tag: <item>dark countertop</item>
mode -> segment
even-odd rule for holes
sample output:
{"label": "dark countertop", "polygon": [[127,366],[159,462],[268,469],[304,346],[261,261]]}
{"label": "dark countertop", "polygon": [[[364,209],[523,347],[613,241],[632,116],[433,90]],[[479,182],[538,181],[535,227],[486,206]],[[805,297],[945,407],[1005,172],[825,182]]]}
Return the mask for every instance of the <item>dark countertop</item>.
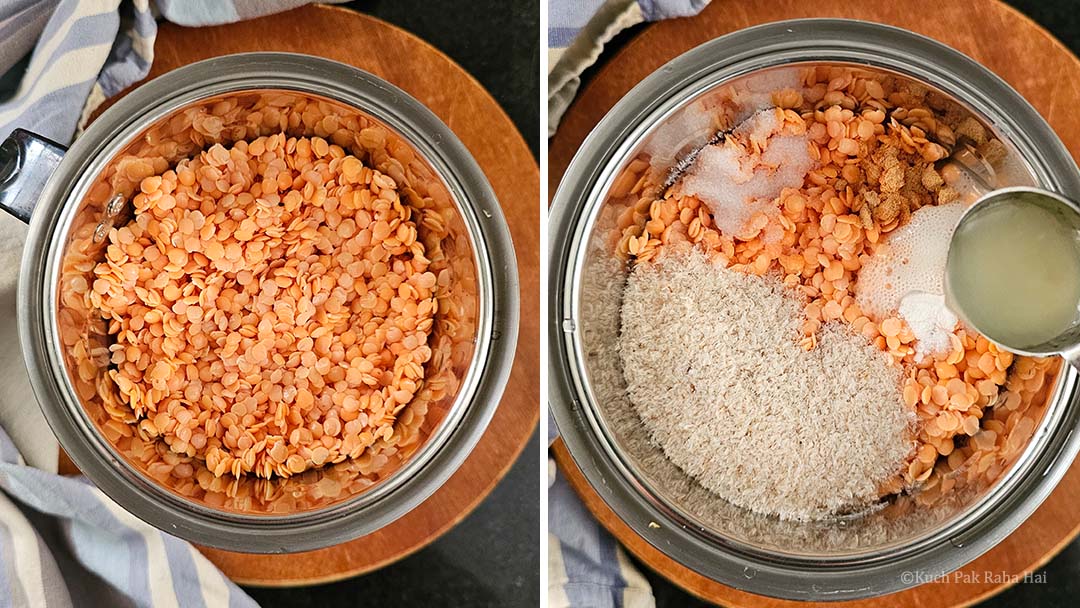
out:
{"label": "dark countertop", "polygon": [[[512,469],[481,505],[456,527],[429,546],[403,560],[372,573],[332,584],[288,589],[245,588],[263,608],[326,608],[363,605],[387,608],[437,605],[477,607],[536,607],[540,600],[540,446],[535,433]],[[539,144],[539,0],[440,0],[437,4],[422,0],[367,0],[345,5],[388,21],[433,44],[478,79],[506,111],[537,156]]]}
{"label": "dark countertop", "polygon": [[[1080,602],[1080,537],[1066,547],[1043,568],[1035,573],[1045,575],[1034,579],[1046,582],[1019,583],[980,604],[980,608],[1013,608],[1077,606]],[[1048,30],[1075,54],[1080,55],[1080,6],[1076,0],[1005,0]],[[652,585],[657,608],[702,608],[713,605],[688,594],[651,570],[639,561],[633,560]],[[583,75],[582,89],[600,67],[647,25],[639,25],[621,33],[607,45],[599,61]]]}
{"label": "dark countertop", "polygon": [[419,0],[361,0],[346,3],[345,6],[382,19],[416,35],[445,53],[479,81],[502,107],[520,131],[535,156],[539,156],[540,127],[539,48],[539,0],[441,0],[434,2]]}
{"label": "dark countertop", "polygon": [[482,504],[461,523],[426,548],[396,563],[369,574],[326,585],[284,589],[244,588],[264,608],[321,608],[365,606],[384,608],[424,606],[533,608],[539,604],[540,534],[539,511],[540,482],[538,434],[534,434],[521,456],[506,476]]}

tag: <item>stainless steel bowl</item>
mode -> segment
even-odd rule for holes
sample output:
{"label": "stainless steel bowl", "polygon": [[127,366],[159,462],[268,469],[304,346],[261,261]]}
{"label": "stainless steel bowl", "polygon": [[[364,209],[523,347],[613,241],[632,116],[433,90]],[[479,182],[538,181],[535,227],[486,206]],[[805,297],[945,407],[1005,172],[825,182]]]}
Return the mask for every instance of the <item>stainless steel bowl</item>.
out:
{"label": "stainless steel bowl", "polygon": [[996,185],[1037,185],[1075,198],[1080,192],[1080,172],[1058,138],[1030,105],[1004,82],[965,56],[932,40],[892,27],[848,20],[798,20],[762,25],[716,39],[678,57],[640,83],[615,106],[586,139],[564,175],[552,206],[549,290],[550,403],[561,435],[574,459],[598,494],[635,532],[667,556],[709,578],[752,593],[799,600],[842,600],[877,596],[925,582],[964,565],[995,545],[1027,518],[1056,485],[1080,448],[1080,435],[1074,432],[1080,413],[1076,397],[1077,373],[1069,367],[1056,375],[1030,411],[1039,422],[1029,442],[1009,461],[996,464],[1000,476],[983,487],[922,508],[903,498],[870,515],[813,523],[783,522],[734,507],[706,491],[664,457],[650,441],[627,399],[616,347],[622,288],[628,268],[618,254],[618,216],[637,202],[625,192],[648,171],[660,171],[708,139],[716,130],[704,108],[733,103],[792,77],[790,72],[816,66],[850,66],[930,87],[957,111],[977,118],[1009,152],[996,168]]}
{"label": "stainless steel bowl", "polygon": [[[136,89],[102,114],[68,151],[21,131],[3,145],[8,168],[0,172],[0,205],[31,223],[20,272],[18,319],[22,345],[36,397],[59,441],[80,469],[124,508],[161,529],[201,544],[248,552],[288,552],[329,546],[372,532],[398,518],[427,498],[457,469],[478,441],[497,405],[509,373],[517,336],[518,292],[515,259],[508,229],[493,191],[475,161],[453,133],[428,110],[397,87],[350,66],[303,55],[256,53],[211,59],[176,70]],[[211,145],[285,131],[291,135],[319,135],[344,147],[411,188],[423,207],[421,236],[438,248],[431,259],[453,277],[437,316],[425,385],[398,417],[393,435],[356,458],[289,478],[215,477],[197,461],[177,470],[177,456],[155,443],[126,436],[111,418],[96,389],[109,362],[97,356],[107,340],[101,324],[73,291],[99,258],[104,235],[122,216],[143,168],[130,165],[146,158],[163,167]]]}

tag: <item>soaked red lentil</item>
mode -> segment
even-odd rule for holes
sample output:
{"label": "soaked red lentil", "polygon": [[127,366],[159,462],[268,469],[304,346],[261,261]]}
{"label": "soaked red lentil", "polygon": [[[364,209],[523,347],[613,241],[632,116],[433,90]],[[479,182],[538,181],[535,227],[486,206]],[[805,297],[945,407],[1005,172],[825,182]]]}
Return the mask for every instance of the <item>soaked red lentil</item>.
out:
{"label": "soaked red lentil", "polygon": [[[128,224],[110,229],[105,260],[97,264],[85,296],[89,307],[107,318],[114,400],[131,408],[126,420],[146,440],[162,439],[172,452],[201,460],[214,475],[288,476],[360,455],[377,440],[391,437],[395,417],[413,398],[424,379],[425,365],[433,354],[427,343],[438,306],[435,296],[440,279],[429,268],[412,209],[402,202],[396,181],[322,138],[294,138],[279,134],[225,147],[218,144],[162,173],[144,177],[132,202],[136,213]],[[126,170],[145,175],[147,169],[134,162]]]}
{"label": "soaked red lentil", "polygon": [[[716,227],[709,210],[698,198],[662,188],[665,175],[652,173],[647,155],[630,163],[613,185],[611,195],[628,203],[616,222],[615,253],[646,264],[667,248],[701,247],[717,260],[737,270],[758,275],[778,274],[784,284],[806,295],[802,346],[813,349],[822,322],[843,321],[888,353],[905,374],[902,393],[906,405],[918,414],[915,451],[893,484],[881,489],[884,495],[917,488],[916,501],[930,504],[960,484],[997,479],[1032,436],[1058,363],[1052,360],[1020,357],[998,349],[983,337],[957,328],[948,351],[917,361],[913,346],[915,335],[902,319],[894,315],[875,319],[861,310],[854,297],[859,271],[885,235],[907,222],[912,212],[926,205],[946,204],[965,196],[955,187],[957,175],[935,169],[935,162],[949,155],[959,136],[964,136],[991,162],[1004,154],[1004,146],[981,125],[928,89],[887,76],[849,68],[820,67],[804,71],[802,89],[774,91],[772,101],[787,133],[806,134],[810,153],[819,165],[807,175],[802,188],[785,189],[775,202],[780,213],[773,217],[753,216],[741,234],[724,234]],[[721,122],[731,123],[734,108],[716,107]]]}

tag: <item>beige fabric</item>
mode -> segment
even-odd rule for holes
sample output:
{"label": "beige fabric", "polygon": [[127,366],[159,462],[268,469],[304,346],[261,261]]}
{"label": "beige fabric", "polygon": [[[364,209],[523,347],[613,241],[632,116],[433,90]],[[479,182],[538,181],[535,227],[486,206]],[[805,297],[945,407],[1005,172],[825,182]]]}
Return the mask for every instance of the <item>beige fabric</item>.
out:
{"label": "beige fabric", "polygon": [[622,546],[618,546],[615,551],[621,573],[625,580],[626,586],[623,590],[623,608],[655,608],[655,599],[652,593],[651,586],[647,580],[630,561]]}
{"label": "beige fabric", "polygon": [[580,76],[600,56],[605,44],[621,31],[645,20],[637,0],[608,0],[581,31],[571,45],[565,49],[549,49],[548,116],[548,137],[552,136],[555,132],[563,114],[574,98],[581,83]]}
{"label": "beige fabric", "polygon": [[28,465],[53,473],[57,472],[59,447],[34,397],[22,354],[17,324],[16,297],[19,269],[27,227],[13,216],[0,211],[0,312],[0,425],[10,437]]}

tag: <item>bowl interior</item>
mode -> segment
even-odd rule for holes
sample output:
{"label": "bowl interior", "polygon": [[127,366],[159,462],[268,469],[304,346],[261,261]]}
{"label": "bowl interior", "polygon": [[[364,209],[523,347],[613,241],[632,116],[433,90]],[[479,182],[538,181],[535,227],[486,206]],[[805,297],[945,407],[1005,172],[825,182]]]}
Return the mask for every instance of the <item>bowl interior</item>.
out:
{"label": "bowl interior", "polygon": [[[1033,435],[1038,437],[1047,409],[1061,388],[1060,360],[1017,357],[996,405],[985,410],[984,418],[1001,429],[995,444],[979,450],[969,440],[958,440],[952,467],[942,459],[918,491],[895,495],[867,514],[814,522],[783,521],[738,508],[711,493],[667,459],[650,438],[628,398],[617,348],[623,287],[631,264],[627,240],[646,220],[657,189],[669,180],[671,169],[720,130],[729,129],[755,110],[772,105],[771,94],[845,76],[881,83],[889,90],[900,84],[929,91],[927,99],[934,109],[953,120],[973,117],[1000,146],[1001,154],[993,160],[993,187],[1035,185],[1039,179],[1012,141],[992,123],[951,95],[899,73],[866,65],[807,62],[769,68],[729,79],[683,101],[622,145],[604,182],[597,186],[596,204],[586,211],[584,237],[573,271],[571,294],[576,326],[573,345],[590,414],[607,447],[616,455],[638,493],[709,543],[776,559],[844,560],[888,553],[890,548],[916,543],[973,512],[983,499],[1013,473]],[[969,204],[979,195],[967,183],[954,184]],[[809,105],[824,108],[823,99]],[[932,135],[932,126],[922,125]]]}
{"label": "bowl interior", "polygon": [[[384,121],[357,107],[302,91],[282,89],[246,89],[200,98],[173,109],[121,142],[83,178],[55,232],[52,248],[62,248],[52,311],[56,329],[49,346],[60,356],[67,382],[81,404],[71,414],[85,419],[86,438],[98,452],[151,492],[165,492],[189,506],[231,515],[287,515],[326,509],[396,482],[435,453],[452,431],[468,401],[458,398],[475,358],[480,312],[477,257],[461,204],[444,178],[416,146]],[[226,145],[281,133],[293,137],[320,137],[395,181],[402,204],[411,210],[419,242],[425,246],[430,271],[438,276],[437,307],[428,339],[431,355],[414,398],[392,415],[392,430],[345,446],[339,438],[329,449],[347,458],[290,476],[263,476],[210,469],[201,457],[175,453],[162,441],[142,431],[132,407],[118,397],[109,347],[115,340],[105,319],[91,306],[95,268],[104,260],[110,232],[132,220],[132,201],[145,177],[159,174],[218,143]],[[205,415],[218,421],[209,442],[223,441],[222,408],[205,407]],[[233,458],[242,459],[245,452],[233,446]],[[192,404],[161,404],[163,408]]]}

